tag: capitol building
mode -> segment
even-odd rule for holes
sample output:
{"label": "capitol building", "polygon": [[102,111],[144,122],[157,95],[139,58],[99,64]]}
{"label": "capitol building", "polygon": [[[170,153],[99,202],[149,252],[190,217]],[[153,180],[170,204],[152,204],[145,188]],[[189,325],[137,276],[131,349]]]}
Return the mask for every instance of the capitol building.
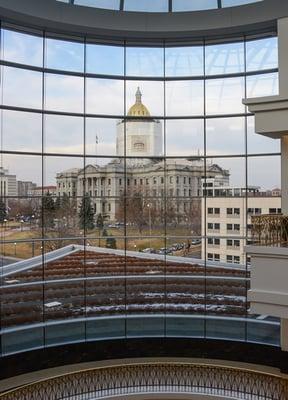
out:
{"label": "capitol building", "polygon": [[164,159],[163,142],[163,128],[161,122],[151,117],[148,109],[142,102],[142,94],[138,86],[135,96],[135,104],[130,107],[126,118],[117,122],[116,131],[116,152],[117,158],[105,165],[90,164],[81,169],[74,168],[57,173],[57,187],[56,194],[61,197],[64,193],[71,197],[77,198],[79,203],[85,194],[89,195],[93,204],[95,215],[102,214],[106,221],[115,221],[119,220],[121,200],[125,196],[141,195],[157,208],[163,207],[163,198],[168,198],[174,205],[178,223],[187,220],[186,216],[193,201],[193,208],[198,201],[200,206],[200,197],[202,193],[203,181],[208,178],[217,181],[219,185],[227,186],[229,182],[229,171],[225,170],[213,163],[206,165],[206,178],[204,160],[200,157],[193,157],[185,159],[169,158]]}

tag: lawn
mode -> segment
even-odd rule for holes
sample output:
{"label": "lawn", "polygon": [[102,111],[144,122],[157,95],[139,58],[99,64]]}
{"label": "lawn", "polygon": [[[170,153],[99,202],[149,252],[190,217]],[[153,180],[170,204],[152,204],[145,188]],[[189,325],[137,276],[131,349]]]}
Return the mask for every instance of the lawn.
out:
{"label": "lawn", "polygon": [[[116,238],[116,245],[118,249],[124,249],[138,251],[147,248],[152,248],[159,249],[163,247],[168,247],[175,243],[188,243],[190,236],[186,227],[179,226],[167,229],[165,241],[164,227],[153,228],[150,235],[150,229],[145,227],[140,234],[137,227],[127,226],[125,230],[124,227],[118,228],[106,228],[107,234]],[[41,230],[16,230],[6,229],[4,234],[4,228],[0,232],[3,240],[9,241],[9,243],[1,243],[1,255],[25,259],[35,256],[40,255],[42,250],[42,242],[33,239],[40,239]],[[106,247],[106,237],[99,237],[99,229],[95,229],[87,233],[88,241],[89,246],[95,246]],[[81,243],[81,241],[71,238],[64,244]],[[79,237],[84,233],[79,231]],[[126,241],[125,238],[125,232],[126,234]]]}

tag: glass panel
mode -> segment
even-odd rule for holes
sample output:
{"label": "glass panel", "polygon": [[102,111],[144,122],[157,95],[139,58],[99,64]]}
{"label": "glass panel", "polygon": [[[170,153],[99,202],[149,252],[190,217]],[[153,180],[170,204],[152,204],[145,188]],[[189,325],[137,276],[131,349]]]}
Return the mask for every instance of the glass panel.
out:
{"label": "glass panel", "polygon": [[[111,261],[111,273],[108,272],[109,268],[106,263],[107,274],[112,276],[106,276],[101,279],[101,277],[96,280],[88,280],[86,286],[86,316],[88,317],[107,316],[114,315],[118,316],[124,313],[126,308],[125,301],[125,279],[122,277],[113,276],[113,268],[121,275],[121,269],[117,271],[117,265]],[[106,256],[108,260],[113,260],[113,257]],[[89,266],[89,275],[93,275]],[[105,255],[103,255],[103,265],[105,262]]]}
{"label": "glass panel", "polygon": [[18,326],[42,322],[43,318],[43,307],[42,303],[43,293],[43,285],[39,284],[35,285],[27,285],[23,286],[18,284],[9,284],[6,286],[2,286],[1,291],[5,297],[2,299],[1,312],[1,323],[3,328],[8,328],[14,326]]}
{"label": "glass panel", "polygon": [[75,0],[74,3],[76,5],[88,6],[100,8],[111,9],[119,10],[120,5],[119,4],[119,0]]}
{"label": "glass panel", "polygon": [[238,73],[244,71],[244,42],[238,43],[232,43],[226,44],[210,45],[206,46],[205,51],[205,61],[206,75],[214,75],[221,74]]}
{"label": "glass panel", "polygon": [[[125,174],[124,163],[115,158],[111,160],[95,158],[85,158],[85,171],[80,172],[78,178],[79,183],[78,188],[78,193],[81,198],[82,205],[85,195],[87,204],[91,207],[91,212],[93,215],[93,220],[90,228],[89,237],[94,238],[95,236],[104,238],[94,243],[89,240],[89,242],[92,246],[105,245],[109,243],[106,238],[110,236],[113,238],[124,234],[124,200]],[[118,243],[114,243],[115,246],[122,248],[122,244]],[[111,242],[115,242],[113,239]]]}
{"label": "glass panel", "polygon": [[165,50],[165,77],[182,76],[200,76],[204,74],[204,64],[203,59],[204,51],[202,46],[192,46],[187,47],[167,47]]}
{"label": "glass panel", "polygon": [[267,74],[251,76],[247,76],[247,98],[260,97],[278,95],[279,90],[278,83],[278,75],[279,74],[276,73],[272,74]]}
{"label": "glass panel", "polygon": [[[44,160],[43,182],[44,186],[50,187],[50,193],[55,197],[63,195],[65,192],[68,196],[72,196],[71,189],[76,186],[76,194],[77,192],[77,174],[79,174],[84,167],[84,161],[82,157],[65,157],[45,156],[43,162]],[[67,179],[68,186],[63,184]],[[73,182],[75,182],[75,186],[73,186]],[[71,184],[69,187],[69,183]]]}
{"label": "glass panel", "polygon": [[60,75],[50,74],[45,74],[45,107],[47,110],[51,110],[67,112],[82,113],[84,104],[84,79],[80,77]]}
{"label": "glass panel", "polygon": [[[42,238],[41,222],[40,220],[42,203],[40,198],[32,197],[28,197],[27,194],[29,187],[33,187],[33,183],[18,181],[18,189],[19,197],[7,198],[5,202],[8,208],[7,218],[1,224],[1,238],[2,240],[1,253],[3,257],[1,261],[1,266],[8,265],[12,265],[18,261],[28,259],[42,254],[42,243],[40,239]],[[15,283],[41,280],[42,275],[41,271],[31,275],[26,271],[17,274],[13,272],[5,277],[5,281],[10,284]]]}
{"label": "glass panel", "polygon": [[56,345],[74,342],[85,341],[85,321],[80,321],[82,322],[77,322],[61,324],[50,325],[46,326],[45,331],[45,343],[47,346]]}
{"label": "glass panel", "polygon": [[44,152],[48,153],[73,154],[83,154],[84,150],[84,120],[81,118],[68,116],[50,115],[44,115]]}
{"label": "glass panel", "polygon": [[3,52],[2,56],[4,60],[22,64],[37,66],[43,66],[43,38],[40,36],[31,35],[6,29],[2,29]]}
{"label": "glass panel", "polygon": [[238,78],[212,79],[206,81],[206,106],[207,114],[232,114],[243,113],[245,109],[243,103],[242,105],[242,100],[245,96],[244,87],[244,80],[243,76]]}
{"label": "glass panel", "polygon": [[[106,75],[124,75],[124,47],[108,45],[86,44],[86,73],[94,73]],[[113,60],[113,62],[110,61]]]}
{"label": "glass panel", "polygon": [[[66,279],[65,281],[60,283],[50,282],[45,284],[43,304],[45,321],[51,321],[83,317],[85,312],[84,303],[85,305],[84,296],[84,281],[68,281],[70,270],[79,266],[75,263],[74,265],[72,258],[68,256],[66,259],[66,264],[63,259],[59,262],[56,260],[45,265],[45,279],[55,279],[59,272],[59,277]],[[75,262],[77,262],[81,268],[82,275],[83,277],[83,264],[80,260]]]}
{"label": "glass panel", "polygon": [[245,154],[245,117],[239,118],[228,118],[206,119],[206,154],[211,156],[212,155],[220,155]]}
{"label": "glass panel", "polygon": [[[164,333],[165,322],[164,317],[135,317],[131,318],[128,318],[127,321],[126,333],[127,337],[136,337],[138,336],[143,337],[147,336],[148,337],[163,337]],[[144,305],[148,309],[150,305]]]}
{"label": "glass panel", "polygon": [[278,68],[278,41],[277,37],[272,37],[270,38],[261,39],[259,40],[247,41],[246,46],[246,55],[247,63],[246,67],[247,71],[255,71],[273,68]]}
{"label": "glass panel", "polygon": [[255,3],[263,0],[222,0],[222,7],[240,6],[243,5],[253,3]]}
{"label": "glass panel", "polygon": [[[7,105],[30,108],[41,109],[42,105],[42,74],[39,72],[37,72],[3,66],[3,104]],[[26,94],[29,93],[29,96]]]}
{"label": "glass panel", "polygon": [[[222,197],[229,197],[230,189],[239,189],[241,188],[245,190],[246,186],[245,175],[245,158],[236,157],[234,158],[219,158],[215,159],[207,159],[206,176],[206,182],[203,181],[203,184],[207,185],[207,190],[214,187],[215,191],[214,195]],[[212,183],[212,185],[208,185],[207,183]],[[216,189],[220,189],[217,192]],[[241,196],[241,193],[237,194]],[[226,191],[226,189],[227,185],[228,187]]]}
{"label": "glass panel", "polygon": [[119,80],[107,79],[101,79],[87,78],[86,83],[86,112],[90,114],[123,115],[124,109],[124,81]]}
{"label": "glass panel", "polygon": [[127,115],[133,117],[141,117],[148,118],[152,115],[153,116],[163,116],[164,112],[164,87],[163,82],[153,81],[126,81],[126,103]]}
{"label": "glass panel", "polygon": [[167,336],[178,337],[203,337],[205,333],[204,332],[205,322],[203,318],[196,316],[185,316],[183,317],[174,315],[172,316],[166,316],[166,332]]}
{"label": "glass panel", "polygon": [[[6,196],[17,196],[17,185],[16,181],[26,182],[30,182],[35,185],[33,185],[27,189],[25,196],[35,196],[42,184],[42,160],[41,156],[31,156],[11,154],[1,154],[1,168],[4,176],[9,174],[9,184],[7,187]],[[38,188],[37,190],[36,185]]]}
{"label": "glass panel", "polygon": [[152,76],[159,77],[164,75],[164,48],[155,48],[133,47],[126,47],[126,76]]}
{"label": "glass panel", "polygon": [[166,81],[166,112],[167,116],[203,115],[204,109],[204,84],[202,80],[192,81]]}
{"label": "glass panel", "polygon": [[20,331],[10,332],[6,334],[3,334],[1,344],[2,342],[2,350],[4,354],[16,353],[18,352],[41,347],[44,345],[44,335],[43,328],[32,328],[30,329],[25,329],[24,331]]}
{"label": "glass panel", "polygon": [[41,114],[37,114],[13,111],[6,110],[2,110],[2,149],[12,151],[24,151],[42,152],[42,118]]}
{"label": "glass panel", "polygon": [[144,2],[140,2],[137,0],[125,0],[124,5],[124,10],[127,11],[132,11],[163,12],[168,11],[168,1],[166,0],[147,0]]}
{"label": "glass panel", "polygon": [[247,144],[248,148],[247,150],[248,154],[265,153],[280,153],[280,139],[272,139],[269,137],[255,133],[255,117],[253,116],[247,118]]}
{"label": "glass panel", "polygon": [[218,5],[217,0],[201,0],[201,2],[198,0],[173,0],[173,11],[190,11],[205,10],[218,8]]}
{"label": "glass panel", "polygon": [[[163,134],[164,128],[162,120],[157,120],[149,118],[143,119],[137,116],[137,118],[119,122],[117,126],[117,155],[126,154],[127,157],[138,157],[135,161],[142,157],[153,157],[162,156],[164,153],[164,138]],[[127,165],[133,164],[132,160],[127,160]],[[124,147],[126,141],[126,152],[124,152]]]}
{"label": "glass panel", "polygon": [[[263,192],[264,196],[268,194],[273,190],[279,188],[281,189],[281,185],[280,166],[281,160],[280,156],[269,156],[261,157],[248,157],[248,185],[258,187],[259,191]],[[257,196],[257,192],[255,195]]]}
{"label": "glass panel", "polygon": [[47,38],[46,41],[46,48],[45,46],[46,54],[46,67],[55,69],[59,70],[63,70],[79,72],[84,72],[84,44],[70,41],[51,39]]}
{"label": "glass panel", "polygon": [[102,319],[98,318],[94,320],[88,320],[86,323],[86,336],[88,340],[92,340],[112,338],[125,338],[125,319],[121,317],[119,318],[104,318]]}
{"label": "glass panel", "polygon": [[[123,156],[124,154],[124,146],[121,147],[118,141],[121,134],[122,129],[124,129],[124,122],[115,119],[86,118],[86,133],[85,138],[86,152],[86,156],[95,156],[95,163],[97,163],[97,157],[108,156],[114,156],[112,155]],[[108,163],[109,159],[107,158],[104,162]]]}
{"label": "glass panel", "polygon": [[280,323],[265,323],[257,321],[248,321],[247,326],[247,340],[252,342],[263,343],[269,343],[280,347]]}
{"label": "glass panel", "polygon": [[[232,318],[226,319],[212,319],[208,318],[206,324],[206,333],[207,337],[221,339],[219,338],[226,339],[243,340],[245,339],[246,325],[245,321],[239,321],[230,319]],[[232,309],[232,305],[226,307],[231,307]]]}
{"label": "glass panel", "polygon": [[[166,120],[166,156],[187,156],[196,157],[204,154],[204,119],[194,119],[192,120],[187,119],[183,120]],[[194,166],[198,165],[195,159]],[[184,160],[186,164],[190,163],[188,161]]]}

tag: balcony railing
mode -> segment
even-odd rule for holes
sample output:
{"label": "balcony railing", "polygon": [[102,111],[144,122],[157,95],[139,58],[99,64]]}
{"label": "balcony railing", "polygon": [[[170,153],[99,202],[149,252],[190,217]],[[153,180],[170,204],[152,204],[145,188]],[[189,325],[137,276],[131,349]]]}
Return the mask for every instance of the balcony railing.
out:
{"label": "balcony railing", "polygon": [[266,246],[283,247],[287,247],[288,243],[288,215],[275,214],[268,214],[270,215],[251,216],[252,230],[252,237],[254,245]]}
{"label": "balcony railing", "polygon": [[287,400],[288,380],[284,377],[263,372],[220,365],[173,363],[148,363],[116,366],[111,365],[104,367],[72,373],[33,383],[9,392],[0,394],[0,400],[61,400],[81,400],[125,397],[141,395],[154,398],[158,395],[180,397],[197,395],[203,397],[231,398],[244,400]]}

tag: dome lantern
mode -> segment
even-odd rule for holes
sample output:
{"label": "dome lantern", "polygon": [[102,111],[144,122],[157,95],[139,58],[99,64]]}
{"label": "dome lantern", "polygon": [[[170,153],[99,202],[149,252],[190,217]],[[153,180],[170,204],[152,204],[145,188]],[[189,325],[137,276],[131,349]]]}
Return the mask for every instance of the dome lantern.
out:
{"label": "dome lantern", "polygon": [[138,117],[150,117],[150,113],[146,106],[142,103],[142,94],[139,87],[137,87],[137,90],[135,94],[136,99],[135,104],[131,107],[130,108],[127,115],[129,116]]}

